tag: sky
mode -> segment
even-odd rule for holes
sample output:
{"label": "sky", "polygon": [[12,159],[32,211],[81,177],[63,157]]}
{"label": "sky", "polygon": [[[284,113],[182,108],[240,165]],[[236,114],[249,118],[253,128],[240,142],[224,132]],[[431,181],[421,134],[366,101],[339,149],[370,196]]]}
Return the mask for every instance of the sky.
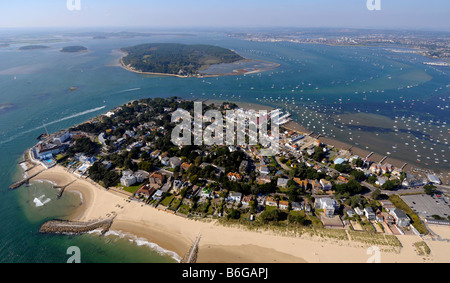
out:
{"label": "sky", "polygon": [[[168,28],[191,27],[213,28],[220,27],[224,28],[253,27],[333,27],[407,29],[428,29],[446,31],[450,31],[450,1],[446,0],[369,0],[379,2],[382,10],[368,10],[367,5],[367,0],[9,0],[0,0],[0,28],[63,27],[140,27]],[[76,1],[80,2],[80,10],[76,9]]]}

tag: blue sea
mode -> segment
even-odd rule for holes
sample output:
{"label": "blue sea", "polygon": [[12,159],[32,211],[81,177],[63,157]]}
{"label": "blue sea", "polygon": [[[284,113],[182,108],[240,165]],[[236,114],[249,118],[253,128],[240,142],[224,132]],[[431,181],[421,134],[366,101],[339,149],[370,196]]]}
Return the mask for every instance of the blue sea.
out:
{"label": "blue sea", "polygon": [[[254,42],[228,37],[221,33],[192,32],[192,36],[158,35],[147,37],[96,39],[67,35],[62,37],[71,41],[41,44],[51,47],[47,49],[22,51],[18,49],[28,43],[15,44],[0,49],[0,212],[0,262],[66,262],[70,256],[66,252],[70,246],[80,247],[82,262],[176,262],[175,258],[148,243],[142,246],[142,241],[118,235],[100,236],[96,234],[77,236],[39,235],[38,230],[40,225],[48,219],[65,219],[79,206],[79,195],[67,194],[58,201],[51,183],[37,182],[14,191],[8,191],[9,185],[23,176],[23,170],[17,163],[23,159],[23,152],[37,142],[36,138],[46,130],[53,132],[75,125],[134,99],[153,97],[180,97],[257,103],[281,108],[290,112],[293,119],[312,131],[380,154],[403,160],[411,165],[433,170],[438,174],[448,174],[449,149],[448,144],[449,134],[450,68],[423,65],[434,60],[410,53],[394,53],[384,46],[368,47],[344,47],[280,42],[276,43]],[[148,42],[168,42],[217,45],[234,50],[244,57],[278,63],[280,67],[258,74],[209,78],[183,78],[142,75],[130,72],[119,66],[120,48]],[[33,34],[33,38],[47,38],[63,31],[44,32],[16,31],[1,32],[0,40]],[[58,49],[72,45],[81,45],[89,48],[87,53],[61,53]],[[37,206],[36,199],[45,200],[43,206]]]}

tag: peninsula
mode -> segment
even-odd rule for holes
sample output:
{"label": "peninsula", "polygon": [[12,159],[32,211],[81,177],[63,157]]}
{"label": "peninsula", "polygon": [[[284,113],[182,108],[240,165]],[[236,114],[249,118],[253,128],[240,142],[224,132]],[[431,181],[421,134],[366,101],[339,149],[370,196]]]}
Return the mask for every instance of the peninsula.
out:
{"label": "peninsula", "polygon": [[[281,124],[280,153],[272,157],[261,156],[261,146],[227,146],[223,145],[175,146],[170,139],[175,124],[171,121],[171,114],[178,108],[192,110],[195,103],[174,97],[166,99],[143,99],[125,104],[87,122],[49,136],[26,153],[29,181],[41,179],[51,180],[66,191],[81,191],[83,203],[72,222],[50,222],[43,225],[44,232],[84,232],[104,225],[116,231],[125,231],[155,242],[165,249],[176,252],[177,258],[189,251],[189,246],[200,231],[199,262],[319,262],[365,262],[368,257],[366,252],[369,247],[375,245],[380,248],[384,262],[448,262],[448,255],[442,248],[446,243],[431,240],[435,232],[446,237],[446,219],[439,220],[432,216],[418,214],[408,206],[409,199],[397,193],[402,190],[430,198],[437,191],[433,185],[415,189],[404,178],[411,174],[393,166],[371,158],[360,158],[349,150],[339,149],[305,131],[295,130],[288,118]],[[225,111],[240,108],[235,103],[205,104],[203,110]],[[389,172],[389,178],[380,184],[385,172]]]}
{"label": "peninsula", "polygon": [[122,66],[129,70],[137,73],[161,75],[166,75],[182,77],[205,76],[210,76],[234,74],[242,74],[248,72],[238,65],[231,65],[241,70],[234,70],[219,74],[206,74],[202,72],[208,69],[213,65],[239,63],[246,62],[255,63],[257,60],[248,60],[231,50],[216,46],[208,45],[189,45],[170,43],[153,43],[151,44],[144,44],[120,49],[127,55],[121,59]]}

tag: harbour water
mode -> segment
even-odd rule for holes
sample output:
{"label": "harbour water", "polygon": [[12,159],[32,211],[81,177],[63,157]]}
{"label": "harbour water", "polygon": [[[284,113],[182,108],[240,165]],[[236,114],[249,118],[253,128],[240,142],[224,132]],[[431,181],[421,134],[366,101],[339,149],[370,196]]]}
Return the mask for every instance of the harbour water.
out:
{"label": "harbour water", "polygon": [[[65,262],[69,257],[65,252],[69,246],[80,246],[83,262],[176,262],[172,255],[159,253],[150,243],[146,248],[139,244],[143,241],[115,235],[100,237],[95,234],[80,236],[38,235],[39,225],[50,219],[68,217],[80,201],[77,194],[65,194],[61,200],[56,200],[57,193],[48,182],[35,183],[11,192],[7,186],[21,178],[23,171],[17,164],[25,150],[36,143],[36,138],[46,130],[53,132],[75,125],[136,98],[180,96],[178,97],[248,102],[280,107],[292,113],[292,118],[311,131],[384,155],[403,160],[411,165],[430,169],[448,175],[450,98],[449,86],[450,78],[448,67],[423,65],[432,59],[409,53],[395,53],[384,47],[344,47],[287,43],[271,43],[251,42],[227,37],[217,33],[197,33],[192,36],[174,36],[166,35],[136,38],[94,39],[90,37],[72,37],[70,42],[49,43],[50,49],[19,51],[20,44],[0,49],[0,212],[0,262]],[[232,49],[244,57],[278,63],[280,67],[262,73],[211,78],[183,78],[142,75],[127,71],[119,66],[120,48],[147,42],[168,42],[213,44]],[[59,52],[59,48],[71,45],[80,45],[88,47],[88,52],[68,54]]]}

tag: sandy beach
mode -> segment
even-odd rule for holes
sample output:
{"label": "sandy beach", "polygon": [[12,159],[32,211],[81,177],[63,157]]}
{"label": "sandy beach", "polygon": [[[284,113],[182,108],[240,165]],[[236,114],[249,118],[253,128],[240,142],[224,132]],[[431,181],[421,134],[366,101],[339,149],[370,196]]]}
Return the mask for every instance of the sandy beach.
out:
{"label": "sandy beach", "polygon": [[[368,246],[358,242],[330,239],[304,235],[300,237],[283,236],[271,231],[254,232],[243,228],[227,227],[220,225],[213,221],[199,221],[188,219],[162,211],[135,201],[131,201],[123,195],[109,191],[85,179],[79,179],[59,165],[38,175],[33,180],[48,180],[60,186],[66,185],[74,180],[75,182],[65,189],[65,193],[75,192],[81,195],[80,207],[73,216],[71,220],[85,221],[109,218],[115,216],[111,230],[123,233],[130,234],[156,244],[163,249],[175,252],[180,259],[188,252],[197,235],[201,234],[198,262],[209,263],[269,263],[273,262],[282,263],[351,262],[367,262],[371,255],[367,253]],[[419,256],[416,252],[413,244],[423,240],[417,236],[397,236],[403,247],[399,252],[385,251],[381,246],[380,262],[450,262],[450,243],[446,241],[432,241],[431,238],[425,240],[432,250],[431,255],[427,257]],[[450,239],[450,227],[437,227],[434,232],[439,234],[443,238]],[[42,166],[35,166],[28,174],[41,170]]]}

